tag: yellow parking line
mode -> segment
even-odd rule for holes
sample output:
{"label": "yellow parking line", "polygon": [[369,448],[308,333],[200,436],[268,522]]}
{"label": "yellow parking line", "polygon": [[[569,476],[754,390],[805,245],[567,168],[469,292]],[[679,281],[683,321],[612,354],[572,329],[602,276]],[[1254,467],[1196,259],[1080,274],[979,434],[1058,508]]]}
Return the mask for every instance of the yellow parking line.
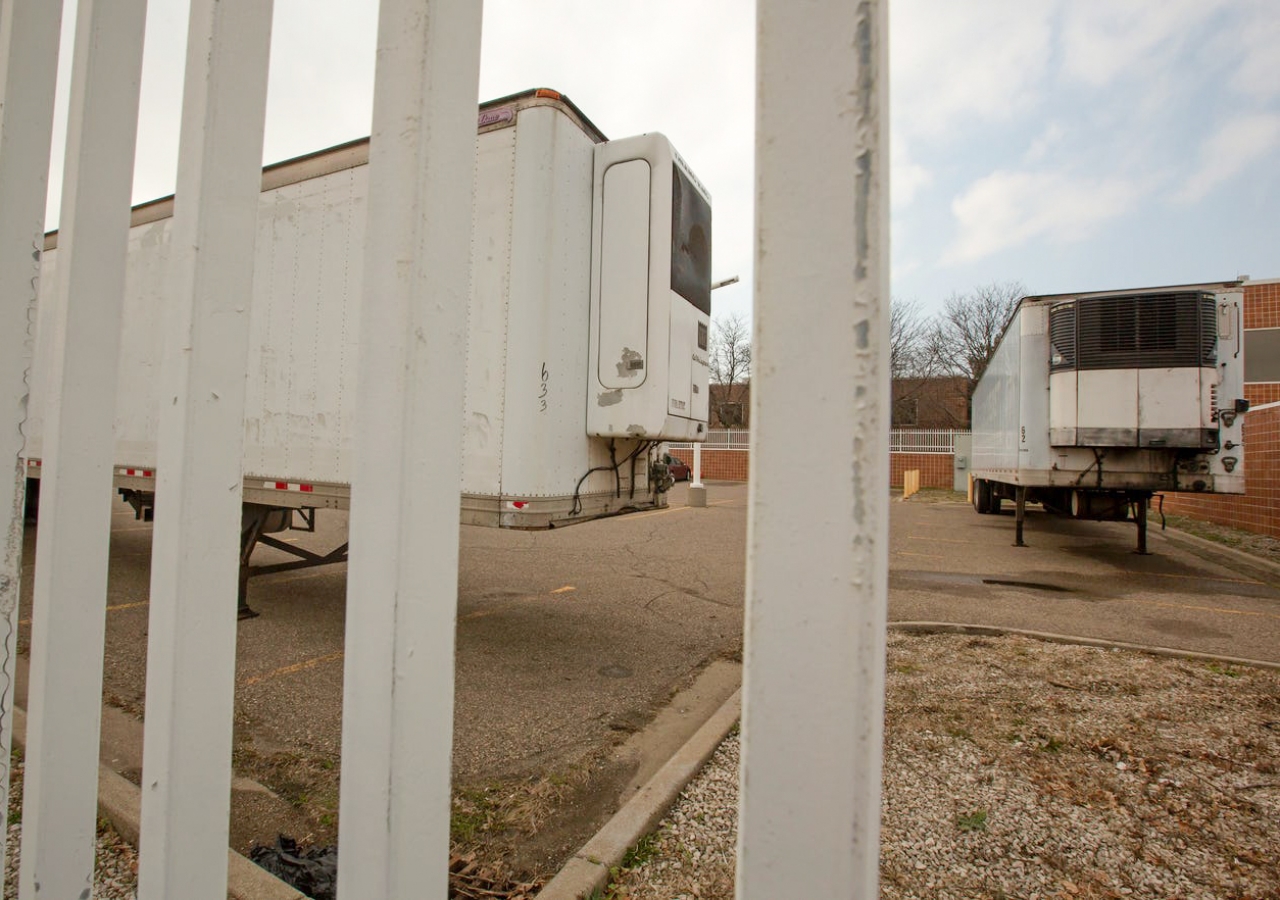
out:
{"label": "yellow parking line", "polygon": [[908,551],[893,551],[893,555],[909,556],[939,559],[946,558],[942,555],[919,553]]}
{"label": "yellow parking line", "polygon": [[[687,510],[697,508],[687,505],[680,507],[671,506],[665,509],[633,514],[627,517],[629,519],[637,519],[652,516]],[[735,499],[727,499],[729,500],[712,501],[708,502],[707,506],[716,506],[739,502]]]}
{"label": "yellow parking line", "polygon": [[110,605],[106,608],[108,612],[111,612],[148,606],[150,601],[137,601],[128,603],[114,605]]}
{"label": "yellow parking line", "polygon": [[1271,613],[1262,611],[1244,610],[1199,605],[1174,603],[1165,601],[1147,600],[1131,598],[1117,598],[1124,602],[1163,608],[1208,612],[1234,615],[1280,619],[1280,614]]}
{"label": "yellow parking line", "polygon": [[344,650],[331,653],[279,668],[259,675],[246,677],[239,682],[239,686],[244,687],[251,686],[278,677],[303,671],[314,668],[326,663],[342,659],[344,655]]}
{"label": "yellow parking line", "polygon": [[329,564],[318,570],[312,571],[303,570],[296,573],[290,573],[287,569],[285,572],[273,573],[256,577],[270,579],[267,584],[276,585],[295,581],[334,575],[329,565],[337,565],[337,563]]}
{"label": "yellow parking line", "polygon": [[913,535],[909,535],[907,539],[914,540],[923,540],[932,542],[943,543],[968,544],[978,544],[983,542],[958,539],[953,539],[930,537]]}
{"label": "yellow parking line", "polygon": [[544,595],[535,594],[523,595],[506,600],[484,609],[477,610],[458,616],[458,621],[469,621],[497,614],[520,602],[535,600],[543,596],[560,595],[577,591],[576,587],[572,585],[566,585],[560,588],[552,590]]}
{"label": "yellow parking line", "polygon": [[1140,574],[1144,577],[1156,577],[1175,578],[1191,580],[1201,580],[1225,583],[1256,585],[1266,585],[1262,581],[1205,575],[1199,575],[1176,573],[1145,573],[1134,573]]}
{"label": "yellow parking line", "polygon": [[[105,611],[111,612],[148,606],[150,601],[137,601],[128,603],[107,606]],[[19,626],[30,626],[33,619],[27,618],[19,621]]]}

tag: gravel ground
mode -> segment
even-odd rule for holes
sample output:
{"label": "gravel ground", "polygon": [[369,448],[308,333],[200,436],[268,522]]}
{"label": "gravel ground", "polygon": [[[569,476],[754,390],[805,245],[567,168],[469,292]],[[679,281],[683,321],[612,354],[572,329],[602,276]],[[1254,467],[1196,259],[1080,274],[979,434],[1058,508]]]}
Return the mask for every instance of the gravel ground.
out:
{"label": "gravel ground", "polygon": [[[1280,673],[1001,637],[890,635],[889,643],[881,869],[882,896],[885,900],[968,898],[1181,898],[1185,900],[1277,900],[1280,892]],[[732,735],[688,788],[654,835],[635,848],[605,897],[655,900],[727,900],[732,897],[737,790],[738,738]]]}
{"label": "gravel ground", "polygon": [[[96,900],[136,900],[137,854],[133,847],[123,840],[108,826],[100,820],[97,838],[93,895]],[[3,898],[9,900],[17,897],[20,854],[23,764],[15,752],[11,778]]]}

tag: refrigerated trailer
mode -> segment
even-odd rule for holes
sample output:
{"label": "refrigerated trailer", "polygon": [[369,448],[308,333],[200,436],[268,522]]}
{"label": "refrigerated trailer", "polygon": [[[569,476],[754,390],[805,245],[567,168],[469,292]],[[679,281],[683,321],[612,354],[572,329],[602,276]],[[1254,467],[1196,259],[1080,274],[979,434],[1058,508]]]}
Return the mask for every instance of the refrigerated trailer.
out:
{"label": "refrigerated trailer", "polygon": [[1017,305],[973,394],[972,452],[973,504],[980,514],[1000,513],[1003,499],[1016,502],[1016,542],[1022,545],[1025,503],[1038,501],[1049,511],[1081,518],[1137,521],[1138,551],[1145,553],[1148,503],[1155,492],[1244,493],[1243,414],[1249,409],[1243,390],[1242,281],[1233,281],[1142,289],[1024,297]]}
{"label": "refrigerated trailer", "polygon": [[[537,530],[665,505],[670,479],[657,454],[661,441],[702,441],[708,418],[708,336],[711,282],[710,194],[666,138],[657,132],[610,142],[567,97],[546,88],[485,102],[478,112],[475,221],[459,224],[472,232],[472,278],[468,320],[461,520],[464,524]],[[315,510],[348,508],[351,482],[369,145],[367,138],[267,167],[263,173],[255,256],[244,434],[241,605],[250,555],[259,541],[302,557],[291,563],[252,569],[256,573],[345,560],[345,545],[321,557],[267,536],[289,527],[314,528]],[[154,503],[157,430],[174,197],[134,207],[129,240],[115,428],[114,488],[147,519]],[[39,304],[27,444],[28,474],[40,477],[42,412],[50,362],[61,349],[50,303]],[[58,274],[57,232],[47,235],[42,263],[43,297]]]}

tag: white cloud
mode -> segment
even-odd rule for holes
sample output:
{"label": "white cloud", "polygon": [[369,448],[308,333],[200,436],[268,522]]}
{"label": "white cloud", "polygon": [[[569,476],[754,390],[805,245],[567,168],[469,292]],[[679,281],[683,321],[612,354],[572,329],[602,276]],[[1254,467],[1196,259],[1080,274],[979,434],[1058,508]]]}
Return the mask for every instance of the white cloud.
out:
{"label": "white cloud", "polygon": [[1230,85],[1236,90],[1263,100],[1280,94],[1280,18],[1274,0],[1254,0],[1250,3],[1241,1],[1238,11],[1241,16],[1240,26],[1235,34],[1231,35],[1232,41],[1224,50],[1238,56],[1240,61]]}
{"label": "white cloud", "polygon": [[921,189],[928,186],[933,180],[932,173],[926,168],[911,159],[906,141],[896,131],[891,137],[891,203],[894,208],[904,208],[909,205]]}
{"label": "white cloud", "polygon": [[1032,142],[1024,156],[1024,162],[1032,163],[1041,161],[1052,148],[1062,140],[1066,133],[1065,129],[1057,120],[1049,123],[1037,138]]}
{"label": "white cloud", "polygon": [[1162,0],[1158,3],[1131,1],[1129,2],[1074,2],[1065,7],[1062,32],[1063,70],[1067,76],[1094,87],[1104,87],[1129,70],[1146,74],[1166,68],[1170,58],[1185,42],[1195,41],[1204,30],[1204,23],[1229,3],[1225,0]]}
{"label": "white cloud", "polygon": [[952,211],[957,224],[958,236],[943,257],[943,264],[970,262],[1035,239],[1062,242],[1083,240],[1089,236],[1093,228],[1132,209],[1140,193],[1135,185],[1122,178],[1074,178],[1062,173],[998,171],[979,180],[953,202]]}
{"label": "white cloud", "polygon": [[1021,0],[986,0],[982,3],[892,0],[890,15],[891,91],[895,124],[904,134],[938,137],[964,122],[1003,121],[1034,106],[1039,99],[1050,56],[1055,3],[1026,3]]}
{"label": "white cloud", "polygon": [[1280,148],[1280,114],[1253,114],[1234,119],[1204,141],[1201,148],[1199,169],[1188,179],[1182,190],[1177,193],[1176,199],[1183,202],[1195,202],[1205,197],[1215,188],[1243,171],[1251,164]]}

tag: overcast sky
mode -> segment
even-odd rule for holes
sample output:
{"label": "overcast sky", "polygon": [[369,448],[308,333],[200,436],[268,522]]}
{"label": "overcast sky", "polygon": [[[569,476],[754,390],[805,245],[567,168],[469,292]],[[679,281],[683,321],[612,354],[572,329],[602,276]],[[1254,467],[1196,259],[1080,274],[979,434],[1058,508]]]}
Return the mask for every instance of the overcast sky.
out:
{"label": "overcast sky", "polygon": [[[948,294],[995,280],[1020,280],[1035,294],[1280,274],[1280,1],[1257,0],[891,0],[893,295],[936,307]],[[542,85],[564,91],[611,138],[658,130],[667,135],[714,195],[714,277],[740,276],[743,283],[715,292],[715,313],[750,313],[754,62],[754,4],[746,0],[654,0],[627,4],[598,0],[487,0],[479,97],[488,99]],[[277,161],[369,134],[377,0],[276,0],[264,161]],[[175,176],[186,19],[186,0],[150,0],[134,199],[139,202],[172,192]],[[65,106],[73,1],[67,0],[60,91]],[[57,221],[58,178],[51,178],[50,227]],[[65,131],[61,119],[54,137],[57,168]]]}

